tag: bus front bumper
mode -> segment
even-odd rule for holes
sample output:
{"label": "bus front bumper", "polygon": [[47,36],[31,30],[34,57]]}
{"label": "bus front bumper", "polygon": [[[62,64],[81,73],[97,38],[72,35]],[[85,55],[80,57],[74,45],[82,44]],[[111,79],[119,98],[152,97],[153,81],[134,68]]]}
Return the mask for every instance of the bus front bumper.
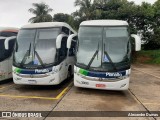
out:
{"label": "bus front bumper", "polygon": [[56,85],[60,83],[59,76],[58,78],[59,75],[58,74],[54,75],[49,75],[45,77],[36,77],[38,78],[34,77],[35,78],[29,77],[20,77],[19,75],[13,74],[13,80],[15,84],[26,85]]}
{"label": "bus front bumper", "polygon": [[112,82],[102,81],[104,82],[100,81],[97,81],[87,80],[76,74],[74,74],[74,84],[76,87],[89,88],[96,89],[111,90],[128,90],[129,86],[129,77],[122,80]]}

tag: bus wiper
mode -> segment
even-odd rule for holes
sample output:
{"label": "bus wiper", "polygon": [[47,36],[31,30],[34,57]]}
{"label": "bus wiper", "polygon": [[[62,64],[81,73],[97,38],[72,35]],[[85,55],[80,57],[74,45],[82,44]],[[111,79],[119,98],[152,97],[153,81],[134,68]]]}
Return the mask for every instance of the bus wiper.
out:
{"label": "bus wiper", "polygon": [[30,49],[28,49],[23,58],[20,64],[21,67],[26,61],[27,59],[27,56],[30,56],[31,48],[31,42],[29,48]]}
{"label": "bus wiper", "polygon": [[36,50],[34,50],[35,54],[37,57],[39,61],[43,68],[45,67],[45,66],[41,58]]}
{"label": "bus wiper", "polygon": [[97,49],[89,62],[89,63],[86,68],[89,69],[91,64],[92,64],[92,63],[96,56],[97,54],[97,60],[98,58],[99,46],[99,42],[98,44],[98,49]]}
{"label": "bus wiper", "polygon": [[104,45],[104,53],[107,57],[109,61],[113,67],[116,72],[118,71],[115,65],[107,52],[106,50],[105,52],[105,43]]}

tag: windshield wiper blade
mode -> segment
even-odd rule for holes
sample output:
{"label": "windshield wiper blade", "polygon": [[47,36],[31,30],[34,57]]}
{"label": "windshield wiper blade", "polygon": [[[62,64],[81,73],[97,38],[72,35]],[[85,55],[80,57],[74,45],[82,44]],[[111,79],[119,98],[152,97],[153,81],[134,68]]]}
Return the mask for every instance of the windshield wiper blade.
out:
{"label": "windshield wiper blade", "polygon": [[118,71],[116,67],[111,58],[107,52],[106,50],[105,52],[105,43],[104,46],[104,53],[107,57],[109,61],[113,67],[116,72]]}
{"label": "windshield wiper blade", "polygon": [[114,70],[116,70],[117,73],[117,69],[115,65],[106,51],[104,51],[104,52],[112,66],[113,66]]}
{"label": "windshield wiper blade", "polygon": [[98,50],[96,50],[96,51],[92,57],[88,65],[87,64],[87,69],[91,68],[90,67],[90,66],[98,53]]}
{"label": "windshield wiper blade", "polygon": [[40,56],[36,50],[36,44],[35,44],[33,49],[34,51],[34,58],[35,56],[36,55],[42,67],[44,68],[45,66]]}
{"label": "windshield wiper blade", "polygon": [[27,56],[30,56],[31,48],[31,42],[29,48],[30,49],[28,49],[23,58],[20,64],[21,67],[26,61],[27,59]]}
{"label": "windshield wiper blade", "polygon": [[99,46],[99,42],[98,44],[98,49],[97,49],[89,62],[89,63],[86,68],[89,69],[91,64],[92,64],[92,63],[96,56],[97,54],[97,60],[98,58]]}
{"label": "windshield wiper blade", "polygon": [[37,57],[39,61],[43,68],[45,67],[45,66],[41,58],[36,50],[35,51],[34,50],[35,54]]}

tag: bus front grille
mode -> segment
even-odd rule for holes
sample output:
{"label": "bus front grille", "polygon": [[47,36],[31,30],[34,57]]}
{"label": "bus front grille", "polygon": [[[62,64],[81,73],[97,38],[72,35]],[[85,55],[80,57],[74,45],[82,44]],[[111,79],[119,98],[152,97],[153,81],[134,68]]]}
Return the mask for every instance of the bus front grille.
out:
{"label": "bus front grille", "polygon": [[17,76],[25,78],[41,78],[49,76],[49,75],[44,74],[42,75],[32,75],[34,74],[29,75],[19,74],[17,74]]}

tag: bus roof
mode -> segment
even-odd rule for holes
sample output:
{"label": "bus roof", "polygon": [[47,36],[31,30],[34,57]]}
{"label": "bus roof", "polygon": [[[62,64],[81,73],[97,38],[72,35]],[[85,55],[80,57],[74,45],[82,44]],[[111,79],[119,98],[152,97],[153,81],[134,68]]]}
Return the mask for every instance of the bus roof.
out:
{"label": "bus roof", "polygon": [[76,31],[72,29],[72,27],[66,23],[62,22],[43,22],[39,23],[34,23],[22,26],[21,28],[40,28],[53,27],[62,27],[63,26],[69,28],[72,32],[76,33]]}
{"label": "bus roof", "polygon": [[18,32],[19,29],[18,28],[10,27],[0,27],[0,32],[4,31],[11,32]]}
{"label": "bus roof", "polygon": [[118,20],[92,20],[88,21],[85,21],[80,24],[80,26],[128,26],[128,23],[126,21]]}

